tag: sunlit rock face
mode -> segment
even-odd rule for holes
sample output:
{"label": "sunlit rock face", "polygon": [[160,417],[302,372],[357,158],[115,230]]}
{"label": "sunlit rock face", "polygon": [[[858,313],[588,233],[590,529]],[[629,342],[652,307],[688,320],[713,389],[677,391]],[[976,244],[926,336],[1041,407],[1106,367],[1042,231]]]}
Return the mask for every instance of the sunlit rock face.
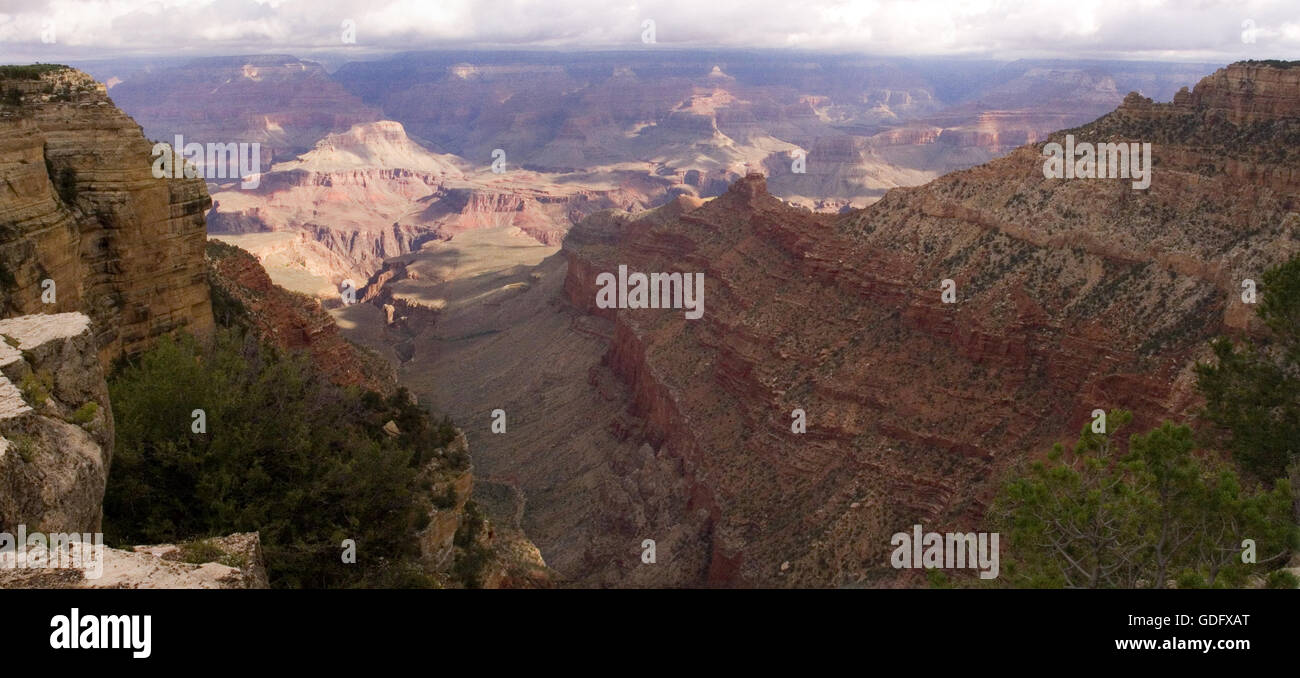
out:
{"label": "sunlit rock face", "polygon": [[5,277],[0,296],[6,315],[80,310],[91,318],[96,347],[105,366],[120,354],[140,351],[160,335],[183,329],[201,334],[211,331],[212,319],[204,272],[203,251],[206,235],[204,214],[211,202],[201,180],[154,178],[152,147],[133,120],[111,104],[102,86],[80,71],[62,69],[46,73],[39,80],[9,80],[4,85],[24,92],[21,106],[6,108],[0,119],[0,222],[8,225],[0,235],[0,261]]}

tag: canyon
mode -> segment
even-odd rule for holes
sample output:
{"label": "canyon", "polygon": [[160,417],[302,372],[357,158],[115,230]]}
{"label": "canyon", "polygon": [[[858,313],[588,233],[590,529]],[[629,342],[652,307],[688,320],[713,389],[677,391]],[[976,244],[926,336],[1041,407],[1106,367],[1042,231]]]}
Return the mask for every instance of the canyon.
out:
{"label": "canyon", "polygon": [[400,122],[380,121],[356,125],[345,132],[326,136],[308,153],[270,168],[256,189],[246,190],[234,185],[215,192],[207,226],[216,237],[256,253],[280,285],[334,301],[344,280],[352,281],[354,289],[380,269],[384,260],[419,250],[424,242],[453,239],[459,233],[486,228],[513,228],[542,245],[556,245],[571,223],[601,208],[638,209],[644,206],[642,193],[635,188],[639,180],[617,171],[605,173],[572,173],[557,177],[526,171],[496,173],[486,166],[475,171],[459,157],[429,152],[409,138]]}
{"label": "canyon", "polygon": [[[645,212],[598,211],[569,229],[560,252],[531,267],[477,273],[459,298],[448,280],[406,273],[423,265],[417,253],[390,264],[365,291],[370,300],[441,298],[445,306],[407,305],[401,340],[414,348],[399,368],[399,379],[463,423],[497,512],[515,516],[551,566],[581,586],[915,586],[923,576],[888,566],[889,536],[919,523],[952,533],[978,530],[993,493],[1007,473],[1077,434],[1094,409],[1130,409],[1136,430],[1190,416],[1197,404],[1192,367],[1214,336],[1255,332],[1253,308],[1241,298],[1242,283],[1300,252],[1296,142],[1300,133],[1300,69],[1244,61],[1219,70],[1161,103],[1132,92],[1114,110],[1083,126],[1056,131],[990,162],[888,193],[867,208],[834,215],[801,209],[771,194],[768,177],[752,172],[708,202],[682,195]],[[1153,144],[1151,187],[1136,191],[1128,180],[1058,180],[1043,177],[1043,146],[1071,135],[1094,142]],[[708,304],[703,319],[687,321],[679,310],[599,308],[598,276],[624,266],[637,271],[703,273]],[[397,358],[395,346],[357,329],[356,337]],[[657,563],[640,560],[644,539],[657,541]],[[795,409],[806,411],[807,433],[790,429]],[[507,431],[493,432],[491,411],[505,411]],[[342,311],[354,318],[381,313],[373,306]],[[955,285],[955,304],[940,297],[946,279]]]}
{"label": "canyon", "polygon": [[[334,73],[292,57],[235,57],[134,73],[110,92],[144,127],[115,109],[102,86],[72,70],[15,85],[42,105],[0,118],[0,171],[8,180],[0,258],[10,275],[5,314],[81,313],[75,345],[93,346],[99,369],[169,333],[212,329],[211,288],[251,306],[259,330],[285,349],[306,351],[337,383],[383,390],[401,383],[464,430],[456,449],[473,452],[473,471],[435,482],[458,498],[421,536],[427,562],[445,568],[467,496],[487,509],[497,545],[519,559],[487,577],[490,585],[791,587],[920,586],[923,573],[889,567],[890,535],[920,524],[942,532],[976,532],[1003,477],[1077,433],[1094,409],[1132,409],[1135,429],[1190,416],[1197,404],[1192,366],[1214,336],[1255,332],[1253,308],[1241,298],[1242,284],[1299,252],[1300,68],[1246,61],[1213,71],[1192,65],[936,62],[701,52],[687,55],[608,54],[422,53],[346,64]],[[259,185],[148,178],[147,135],[175,135],[228,142],[261,141],[268,155]],[[1129,181],[1044,178],[1042,149],[1069,136],[1093,143],[1151,143],[1150,188],[1136,191]],[[707,303],[699,320],[669,308],[609,308],[598,302],[602,276],[626,270],[702,277]],[[213,239],[240,246],[203,257],[204,212]],[[63,418],[91,398],[80,392],[49,406]],[[42,302],[43,280],[58,281],[57,305]],[[9,387],[37,372],[16,362]],[[94,497],[76,510],[80,524],[93,519]],[[790,428],[796,410],[807,416],[806,432]]]}
{"label": "canyon", "polygon": [[1081,124],[1112,110],[1130,89],[1164,100],[1211,69],[1207,66],[1137,62],[1011,62],[887,59],[802,53],[709,51],[676,53],[424,52],[346,63],[330,74],[315,62],[282,55],[198,59],[189,63],[130,68],[111,62],[85,64],[99,78],[115,83],[110,94],[154,139],[261,144],[265,174],[257,190],[240,190],[234,182],[209,181],[215,203],[208,230],[257,254],[277,283],[334,303],[345,280],[360,284],[380,269],[385,259],[418,251],[423,243],[484,226],[514,225],[545,245],[555,246],[572,225],[600,208],[641,211],[679,196],[714,198],[751,170],[767,174],[771,193],[793,204],[831,213],[870,204],[892,188],[922,184],[947,172],[977,165],[1064,127]]}
{"label": "canyon", "polygon": [[[250,338],[305,357],[311,366],[334,384],[390,395],[399,391],[390,365],[346,340],[318,300],[278,287],[253,255],[206,239],[205,213],[212,204],[203,180],[153,177],[149,143],[139,126],[108,99],[105,87],[83,72],[61,66],[0,67],[0,196],[0,351],[0,531],[7,533],[100,533],[115,443],[115,421],[106,376],[162,339],[190,335],[205,343],[235,315],[248,318]],[[0,588],[263,588],[269,585],[258,532],[177,543],[106,549],[98,572],[85,565],[51,568],[39,548],[0,568]],[[469,457],[463,434],[443,454],[420,467],[430,492],[455,499],[434,506],[417,539],[423,567],[443,585],[458,585],[460,575],[453,572],[466,548],[499,549],[480,575],[483,586],[545,586],[549,574],[533,546],[508,528],[496,539],[490,523],[476,517],[477,532],[463,544],[459,533],[469,519],[473,473],[467,466],[450,469],[448,459]],[[399,435],[393,424],[381,424],[385,435]],[[12,540],[3,549],[12,558]]]}

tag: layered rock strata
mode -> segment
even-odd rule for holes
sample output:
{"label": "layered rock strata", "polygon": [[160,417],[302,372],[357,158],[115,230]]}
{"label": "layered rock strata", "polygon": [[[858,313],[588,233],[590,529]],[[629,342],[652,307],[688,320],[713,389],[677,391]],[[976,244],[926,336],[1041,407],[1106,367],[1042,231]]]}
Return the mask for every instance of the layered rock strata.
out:
{"label": "layered rock strata", "polygon": [[[1166,418],[1183,418],[1196,404],[1191,367],[1214,335],[1250,330],[1254,312],[1242,298],[1243,283],[1300,251],[1296,141],[1300,132],[1300,84],[1291,68],[1245,63],[1226,67],[1168,105],[1131,94],[1113,114],[1047,139],[1153,144],[1154,172],[1149,190],[1134,190],[1129,179],[1045,179],[1041,144],[1019,148],[1007,157],[915,188],[894,190],[867,209],[833,218],[794,209],[768,194],[762,176],[749,176],[715,201],[680,214],[593,218],[576,227],[566,245],[566,296],[577,308],[612,320],[605,361],[629,390],[629,407],[646,441],[679,459],[693,505],[708,511],[707,573],[699,582],[714,585],[905,584],[913,574],[888,567],[889,536],[918,522],[941,531],[976,528],[1004,471],[1076,433],[1094,409],[1131,408],[1136,431]],[[631,270],[705,274],[705,317],[689,321],[680,309],[599,309],[595,276],[621,265]],[[791,432],[796,408],[807,412],[807,433]],[[942,300],[946,280],[955,292],[952,304]]]}
{"label": "layered rock strata", "polygon": [[93,321],[94,345],[104,366],[120,355],[145,349],[157,336],[182,329],[200,334],[210,331],[213,323],[204,272],[203,249],[206,237],[204,214],[211,203],[200,179],[159,179],[152,176],[152,146],[134,121],[110,103],[103,86],[77,70],[56,67],[33,79],[4,78],[0,87],[19,98],[0,107],[0,212],[0,307],[6,315],[82,311]]}

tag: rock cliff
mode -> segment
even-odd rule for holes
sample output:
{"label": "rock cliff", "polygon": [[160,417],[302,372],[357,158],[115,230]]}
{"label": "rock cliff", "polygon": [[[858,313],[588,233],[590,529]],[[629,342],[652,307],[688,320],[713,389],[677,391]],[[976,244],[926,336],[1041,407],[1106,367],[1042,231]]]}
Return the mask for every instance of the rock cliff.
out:
{"label": "rock cliff", "polygon": [[159,335],[181,329],[200,334],[210,331],[213,325],[203,263],[204,213],[211,204],[201,180],[153,178],[151,146],[136,123],[108,100],[104,87],[80,71],[54,66],[26,78],[0,71],[0,89],[8,94],[0,109],[0,207],[0,307],[5,315],[81,311],[91,318],[95,348],[104,367],[121,354],[142,350]]}
{"label": "rock cliff", "polygon": [[322,307],[319,300],[276,286],[254,256],[239,248],[212,240],[208,249],[209,281],[218,294],[237,303],[237,307],[219,309],[218,313],[245,313],[256,334],[283,349],[307,352],[318,367],[335,383],[342,386],[357,385],[382,393],[390,393],[396,388],[392,367],[380,358],[367,353],[342,337],[334,320]]}
{"label": "rock cliff", "polygon": [[113,444],[113,420],[103,373],[97,360],[89,318],[79,312],[44,315],[32,315],[0,320],[0,398],[0,436],[0,526],[12,528],[24,523],[32,531],[67,532],[98,532],[101,526],[103,498]]}

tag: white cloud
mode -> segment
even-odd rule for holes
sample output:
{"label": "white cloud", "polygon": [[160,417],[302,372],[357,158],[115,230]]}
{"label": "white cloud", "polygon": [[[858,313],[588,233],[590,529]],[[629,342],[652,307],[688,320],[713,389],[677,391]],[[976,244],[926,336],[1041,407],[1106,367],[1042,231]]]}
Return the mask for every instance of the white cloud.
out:
{"label": "white cloud", "polygon": [[[1260,58],[1300,58],[1300,34],[1293,0],[1204,0],[1194,3],[1153,0],[1083,0],[1032,2],[1025,0],[757,0],[736,1],[662,0],[615,2],[604,0],[51,0],[25,2],[0,0],[0,62],[26,55],[74,55],[282,53],[342,48],[340,23],[347,18],[356,22],[356,49],[363,51],[488,47],[641,48],[641,21],[655,19],[657,44],[666,47],[732,47],[862,51],[885,55],[953,55],[1219,59]],[[1242,22],[1248,18],[1258,27],[1254,44],[1241,40]],[[42,30],[52,21],[57,33],[55,44],[41,43]]]}

